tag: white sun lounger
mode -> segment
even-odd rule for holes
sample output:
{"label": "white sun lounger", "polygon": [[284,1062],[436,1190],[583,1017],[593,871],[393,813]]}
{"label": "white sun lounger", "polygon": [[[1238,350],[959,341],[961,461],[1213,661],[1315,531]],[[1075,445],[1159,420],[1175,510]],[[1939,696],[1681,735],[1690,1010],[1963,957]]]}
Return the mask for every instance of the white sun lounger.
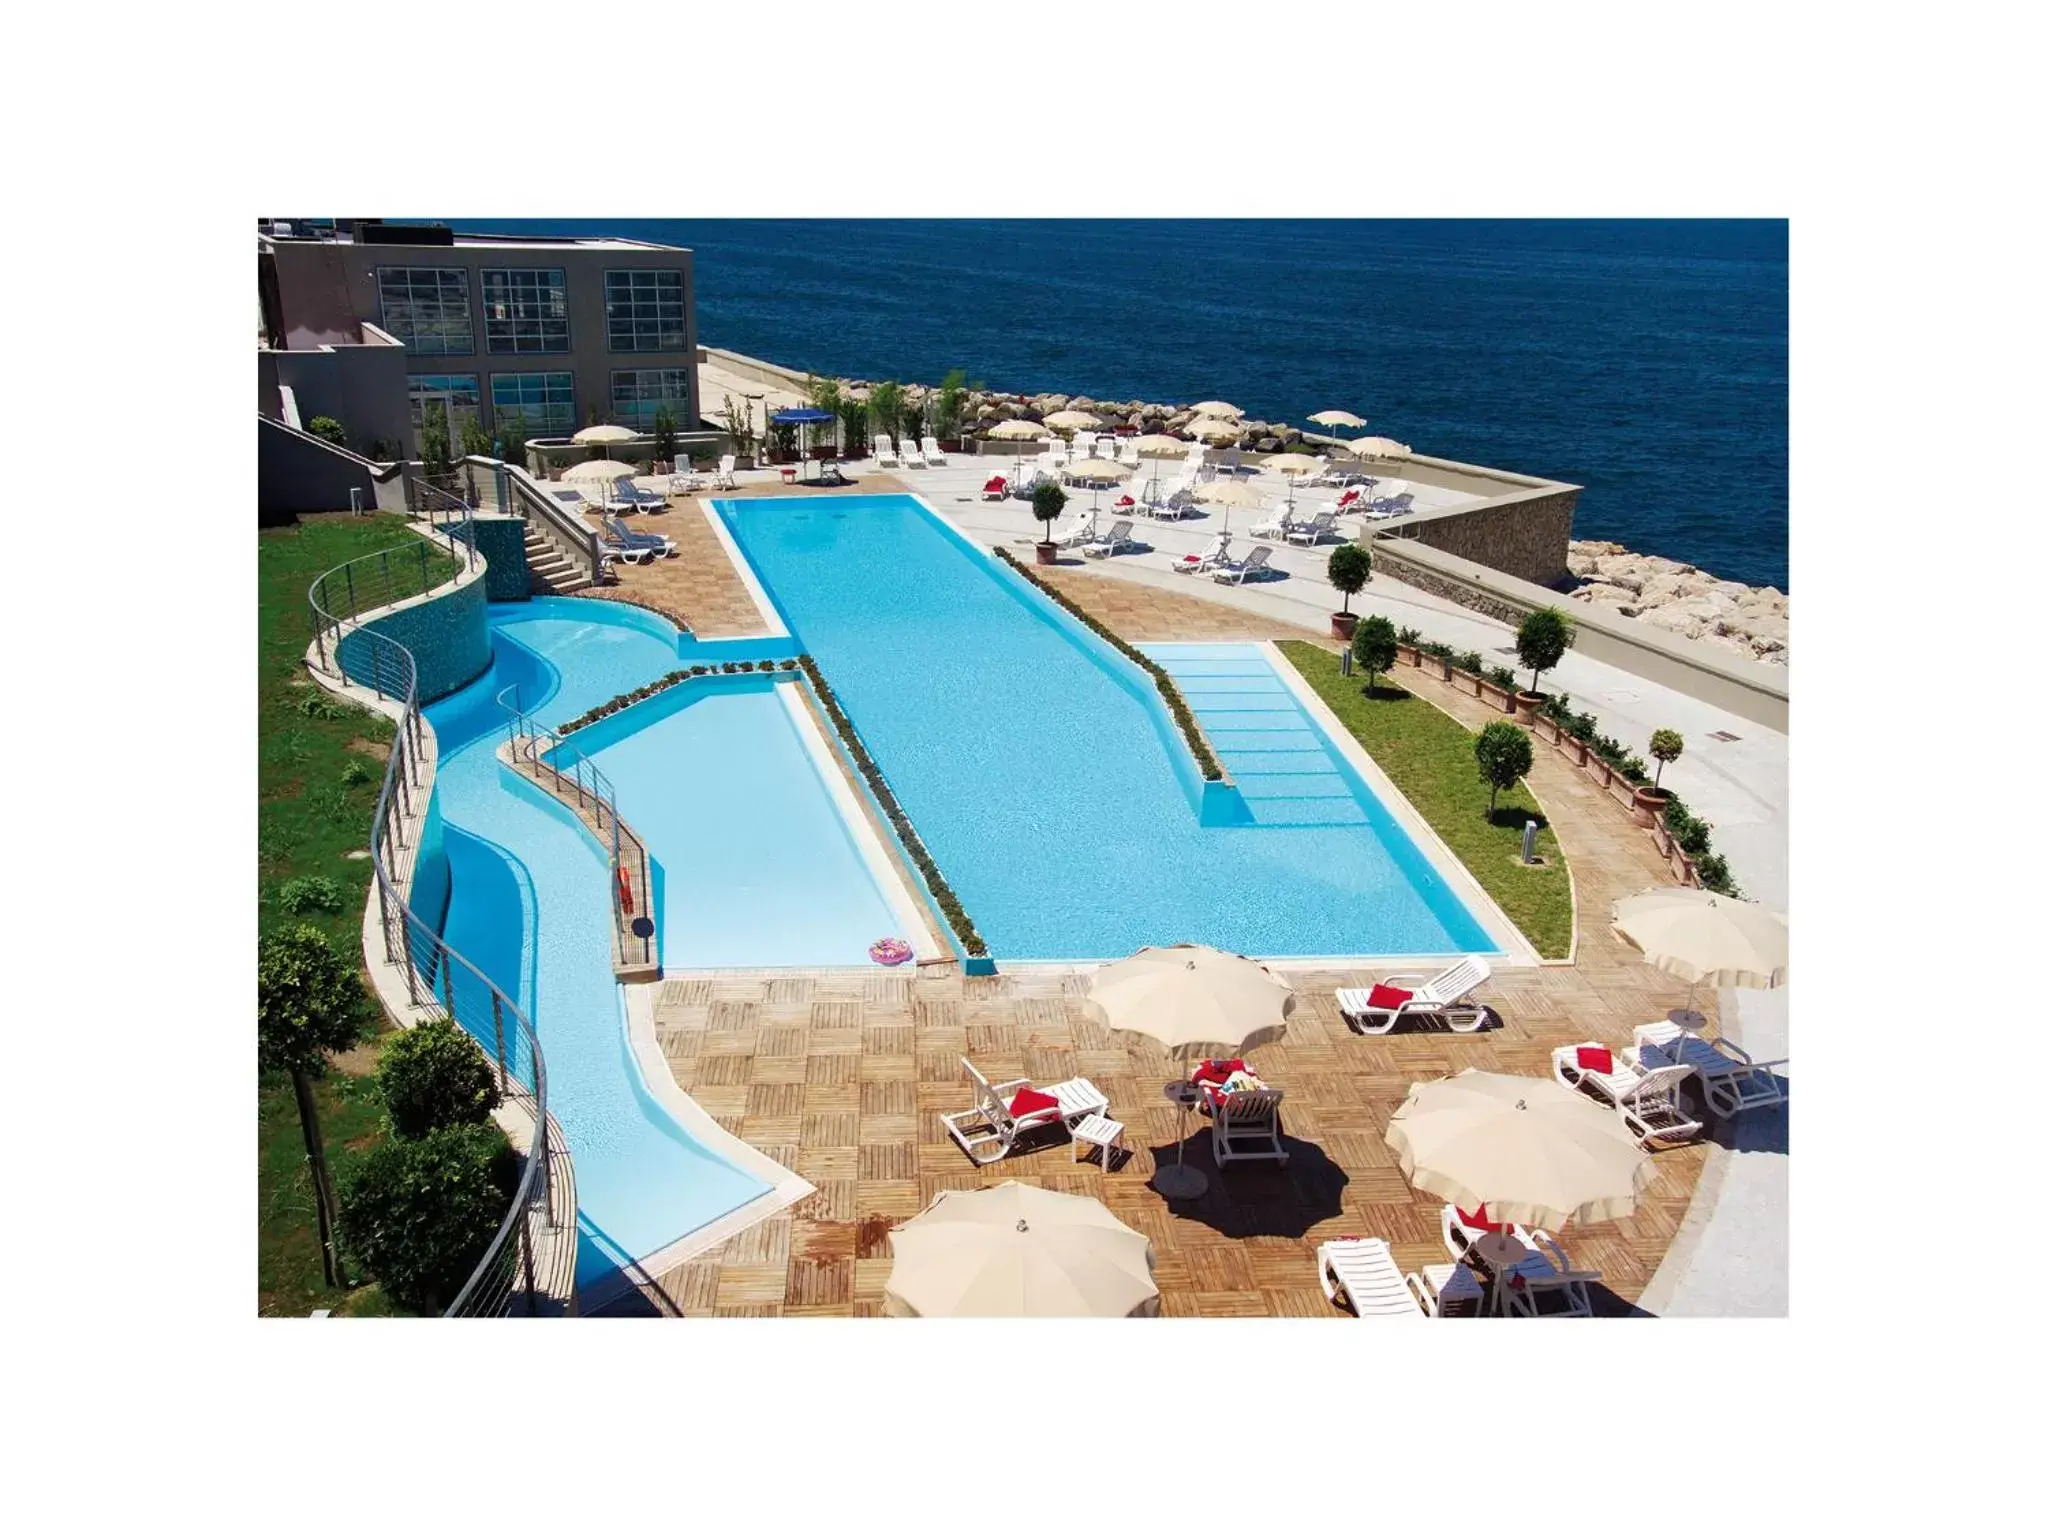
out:
{"label": "white sun lounger", "polygon": [[1384,985],[1410,991],[1411,996],[1394,1009],[1372,1007],[1369,988],[1338,989],[1336,999],[1341,1015],[1355,1028],[1368,1035],[1385,1035],[1402,1019],[1410,1017],[1439,1017],[1455,1032],[1476,1032],[1484,1022],[1484,1007],[1467,996],[1490,978],[1490,965],[1480,956],[1466,956],[1432,977],[1421,973],[1398,973],[1384,978]]}
{"label": "white sun lounger", "polygon": [[1633,1064],[1642,1070],[1663,1066],[1684,1065],[1696,1072],[1710,1109],[1719,1117],[1731,1117],[1749,1109],[1785,1104],[1787,1095],[1783,1080],[1774,1071],[1788,1064],[1786,1059],[1757,1063],[1740,1047],[1722,1037],[1709,1040],[1667,1019],[1636,1026]]}
{"label": "white sun lounger", "polygon": [[928,467],[920,448],[906,439],[902,445],[898,455],[902,467]]}
{"label": "white sun lounger", "polygon": [[1290,511],[1283,507],[1274,516],[1263,523],[1255,525],[1249,530],[1251,535],[1256,538],[1286,537],[1291,530],[1302,525],[1295,522]]}
{"label": "white sun lounger", "polygon": [[1318,1275],[1327,1298],[1335,1305],[1341,1295],[1356,1317],[1425,1317],[1431,1315],[1420,1294],[1420,1283],[1412,1276],[1404,1277],[1385,1238],[1341,1238],[1321,1244],[1317,1251]]}
{"label": "white sun lounger", "polygon": [[926,434],[921,440],[921,450],[924,458],[930,465],[944,465],[947,460],[936,439]]}
{"label": "white sun lounger", "polygon": [[1103,558],[1115,555],[1125,549],[1136,548],[1135,542],[1129,537],[1134,524],[1128,519],[1118,519],[1111,526],[1106,536],[1081,546],[1081,553],[1088,558]]}
{"label": "white sun lounger", "polygon": [[1225,562],[1212,572],[1212,579],[1220,583],[1241,584],[1249,577],[1261,574],[1270,569],[1269,561],[1272,550],[1269,545],[1254,545],[1241,562]]}
{"label": "white sun lounger", "polygon": [[961,1063],[974,1087],[976,1104],[969,1110],[940,1115],[950,1135],[976,1164],[988,1164],[1009,1155],[1019,1134],[1058,1123],[1068,1127],[1092,1114],[1106,1114],[1110,1102],[1090,1080],[1078,1077],[1036,1090],[1057,1099],[1058,1105],[1013,1115],[1010,1105],[1021,1091],[1035,1087],[1027,1077],[993,1085],[964,1057]]}
{"label": "white sun lounger", "polygon": [[1170,563],[1169,569],[1182,574],[1200,574],[1214,569],[1218,564],[1226,561],[1231,538],[1230,534],[1218,534],[1204,550],[1197,554],[1182,556]]}
{"label": "white sun lounger", "polygon": [[[1647,1150],[1684,1144],[1698,1135],[1703,1126],[1685,1114],[1678,1102],[1678,1088],[1684,1079],[1694,1074],[1690,1065],[1663,1066],[1644,1071],[1617,1051],[1610,1071],[1600,1072],[1578,1065],[1576,1044],[1557,1047],[1552,1053],[1553,1077],[1563,1085],[1586,1092],[1614,1108],[1633,1137]],[[1599,1041],[1585,1041],[1584,1046],[1599,1046]]]}
{"label": "white sun lounger", "polygon": [[1078,522],[1066,530],[1055,530],[1051,542],[1062,549],[1078,547],[1094,541],[1098,533],[1095,514],[1090,512],[1083,515]]}
{"label": "white sun lounger", "polygon": [[901,461],[889,434],[877,432],[872,439],[872,452],[877,467],[900,467]]}
{"label": "white sun lounger", "polygon": [[1222,1098],[1212,1109],[1212,1155],[1219,1168],[1236,1161],[1269,1160],[1285,1165],[1289,1156],[1282,1146],[1279,1111],[1283,1091],[1268,1089],[1241,1089]]}
{"label": "white sun lounger", "polygon": [[735,478],[736,456],[728,454],[721,457],[713,481],[714,487],[720,489],[737,489],[737,483]]}
{"label": "white sun lounger", "polygon": [[1369,521],[1380,521],[1404,515],[1413,509],[1413,493],[1404,492],[1392,497],[1374,499],[1364,514]]}
{"label": "white sun lounger", "polygon": [[1331,508],[1321,509],[1307,522],[1290,526],[1284,535],[1287,542],[1313,546],[1321,542],[1324,537],[1340,536],[1335,526],[1337,511]]}
{"label": "white sun lounger", "polygon": [[1501,1300],[1508,1315],[1532,1318],[1551,1317],[1590,1317],[1594,1316],[1589,1286],[1600,1279],[1599,1272],[1573,1270],[1564,1252],[1547,1233],[1532,1229],[1523,1240],[1531,1252],[1502,1278]]}

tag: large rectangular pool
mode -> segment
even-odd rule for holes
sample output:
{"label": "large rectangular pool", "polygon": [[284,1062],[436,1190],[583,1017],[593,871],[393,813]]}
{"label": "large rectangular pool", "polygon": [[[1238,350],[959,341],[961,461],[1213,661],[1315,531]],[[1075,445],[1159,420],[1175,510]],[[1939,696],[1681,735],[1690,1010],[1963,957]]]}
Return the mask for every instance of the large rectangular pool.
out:
{"label": "large rectangular pool", "polygon": [[1190,762],[1146,675],[910,496],[739,499],[714,504],[793,635],[817,662],[997,959],[1101,959],[1187,939],[1258,956],[1433,955],[1501,948],[1280,680],[1257,647],[1158,647],[1244,793],[1245,824],[1205,825],[1189,795]]}

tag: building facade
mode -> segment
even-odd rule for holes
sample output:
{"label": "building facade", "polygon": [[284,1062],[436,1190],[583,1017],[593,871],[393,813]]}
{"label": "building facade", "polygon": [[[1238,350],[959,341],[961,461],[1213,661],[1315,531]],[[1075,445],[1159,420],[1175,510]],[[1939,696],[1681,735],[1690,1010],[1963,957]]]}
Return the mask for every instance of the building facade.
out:
{"label": "building facade", "polygon": [[[341,421],[354,446],[404,433],[397,447],[413,458],[422,414],[438,404],[455,420],[475,419],[495,436],[514,427],[527,439],[566,437],[598,420],[649,432],[664,405],[684,432],[699,425],[692,252],[624,239],[477,235],[439,226],[353,221],[317,225],[275,222],[259,227],[259,281],[264,339],[281,383],[289,383],[301,422],[325,413]],[[366,402],[361,396],[358,348],[403,348],[403,399]],[[338,409],[321,408],[331,394]]]}

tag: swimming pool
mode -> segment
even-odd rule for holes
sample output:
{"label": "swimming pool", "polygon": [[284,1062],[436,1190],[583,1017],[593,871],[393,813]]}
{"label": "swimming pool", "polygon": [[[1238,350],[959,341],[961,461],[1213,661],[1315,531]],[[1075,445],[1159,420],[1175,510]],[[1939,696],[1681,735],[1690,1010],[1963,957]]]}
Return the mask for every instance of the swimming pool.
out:
{"label": "swimming pool", "polygon": [[[547,1058],[550,1109],[564,1130],[574,1163],[579,1207],[578,1285],[587,1293],[628,1262],[642,1260],[768,1192],[770,1185],[688,1133],[648,1087],[630,1043],[622,993],[612,973],[607,855],[564,807],[496,761],[507,718],[496,696],[510,684],[535,718],[557,723],[677,668],[678,655],[716,655],[656,616],[621,605],[570,598],[491,607],[493,665],[481,680],[426,709],[440,752],[433,804],[441,858],[423,857],[419,880],[427,891],[446,890],[445,937],[529,1013]],[[589,742],[654,861],[665,964],[852,964],[875,936],[900,930],[803,745],[781,686],[766,679],[675,690],[604,722],[613,729]]]}
{"label": "swimming pool", "polygon": [[1190,702],[1244,791],[1248,825],[1205,825],[1187,795],[1191,761],[1144,674],[911,496],[722,500],[713,504],[797,641],[814,656],[931,852],[997,959],[1109,959],[1148,945],[1192,940],[1258,956],[1394,956],[1500,951],[1502,945],[1468,909],[1253,646],[1159,648],[1160,663],[1183,677]]}

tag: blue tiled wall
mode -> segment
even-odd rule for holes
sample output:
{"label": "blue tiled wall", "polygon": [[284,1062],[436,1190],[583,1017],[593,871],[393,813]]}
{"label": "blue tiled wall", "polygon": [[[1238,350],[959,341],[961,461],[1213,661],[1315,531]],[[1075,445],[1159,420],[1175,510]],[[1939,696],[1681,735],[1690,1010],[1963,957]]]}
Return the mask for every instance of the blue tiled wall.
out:
{"label": "blue tiled wall", "polygon": [[[394,640],[411,651],[416,664],[419,702],[425,705],[476,680],[492,663],[486,608],[486,579],[475,579],[434,599],[371,621],[365,628]],[[340,645],[342,667],[352,678],[369,671],[353,655],[349,638]]]}

